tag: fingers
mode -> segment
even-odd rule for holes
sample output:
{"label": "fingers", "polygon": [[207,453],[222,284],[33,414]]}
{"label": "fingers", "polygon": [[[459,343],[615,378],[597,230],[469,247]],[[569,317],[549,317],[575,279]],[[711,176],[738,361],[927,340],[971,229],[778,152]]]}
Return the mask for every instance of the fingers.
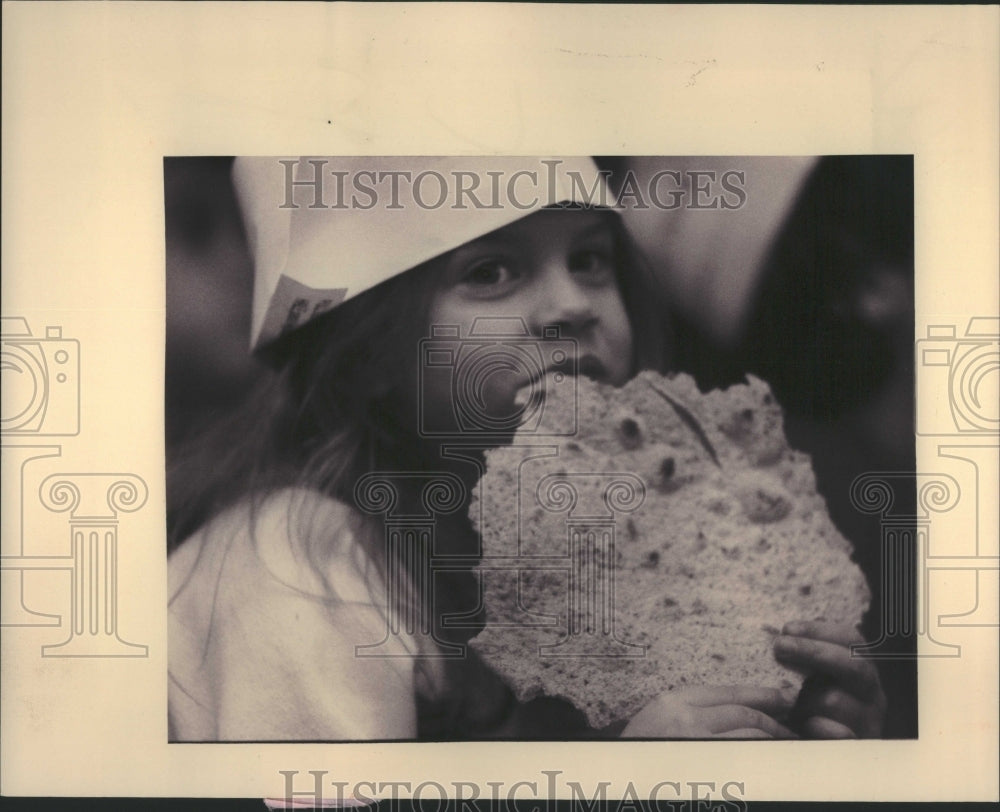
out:
{"label": "fingers", "polygon": [[864,700],[874,700],[881,692],[877,669],[872,661],[853,656],[847,644],[808,637],[791,636],[784,634],[775,639],[774,646],[775,656],[780,662],[807,673],[819,673],[830,677],[847,690]]}
{"label": "fingers", "polygon": [[842,623],[834,623],[823,621],[793,621],[785,625],[782,630],[782,634],[800,637],[806,637],[847,646],[864,642],[864,639],[857,627]]}
{"label": "fingers", "polygon": [[738,731],[754,730],[764,734],[768,738],[795,738],[794,733],[766,713],[744,705],[723,705],[709,708],[704,711],[704,721],[713,736],[732,737]]}
{"label": "fingers", "polygon": [[789,712],[795,701],[794,693],[772,688],[760,688],[744,686],[731,686],[725,687],[704,686],[685,690],[685,699],[689,704],[700,707],[740,705],[759,710],[767,714],[781,716]]}
{"label": "fingers", "polygon": [[853,695],[836,687],[822,687],[814,691],[808,683],[804,688],[795,711],[795,716],[805,721],[798,725],[807,735],[811,735],[809,723],[817,718],[833,722],[850,730],[852,736],[869,737],[878,735],[881,728],[881,714],[875,705],[863,702]]}
{"label": "fingers", "polygon": [[735,730],[727,731],[715,734],[715,738],[742,740],[751,739],[756,740],[773,739],[775,737],[762,730],[754,728],[744,728]]}
{"label": "fingers", "polygon": [[857,734],[850,728],[836,721],[823,717],[810,717],[804,722],[803,731],[807,737],[819,739],[846,739],[857,738]]}
{"label": "fingers", "polygon": [[[778,690],[740,687],[693,687],[663,693],[645,707],[630,720],[621,733],[623,737],[689,738],[706,739],[720,736],[740,738],[795,738],[794,734],[772,716],[786,717],[792,708],[793,696]],[[751,736],[744,736],[745,731],[757,731]]]}

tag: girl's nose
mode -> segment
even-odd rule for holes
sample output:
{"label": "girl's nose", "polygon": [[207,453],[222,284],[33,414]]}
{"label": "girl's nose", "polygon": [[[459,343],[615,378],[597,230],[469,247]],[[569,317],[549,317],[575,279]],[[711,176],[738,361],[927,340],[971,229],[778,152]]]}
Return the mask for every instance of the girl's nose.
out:
{"label": "girl's nose", "polygon": [[538,331],[545,327],[558,326],[562,336],[578,335],[596,322],[596,315],[590,291],[581,285],[564,262],[555,262],[547,264],[538,275],[533,298],[533,330]]}

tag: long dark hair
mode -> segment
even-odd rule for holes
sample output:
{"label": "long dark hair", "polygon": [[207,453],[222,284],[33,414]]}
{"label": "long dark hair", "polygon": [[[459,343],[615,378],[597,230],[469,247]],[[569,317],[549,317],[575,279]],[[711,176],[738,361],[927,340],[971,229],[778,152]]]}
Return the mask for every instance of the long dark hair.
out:
{"label": "long dark hair", "polygon": [[[406,400],[415,372],[419,339],[424,337],[441,264],[432,260],[357,296],[278,341],[261,354],[263,369],[254,389],[237,413],[192,440],[168,471],[169,535],[171,549],[227,508],[247,502],[252,520],[264,499],[285,488],[317,493],[354,507],[354,486],[370,471],[436,470],[443,461],[430,458],[416,431],[416,416]],[[615,237],[619,289],[633,329],[634,369],[667,369],[671,353],[670,318],[657,285],[633,247],[618,216],[608,212]],[[373,577],[383,577],[388,570],[385,530],[379,521],[352,510],[353,532],[367,555]],[[461,510],[447,528],[464,550],[476,550],[476,536]],[[289,516],[304,528],[308,546],[324,544],[323,529],[313,526],[308,516]],[[410,584],[408,601],[429,601]],[[416,500],[420,495],[412,492],[401,497]],[[414,555],[405,566],[412,571]],[[435,594],[437,610],[443,605]]]}
{"label": "long dark hair", "polygon": [[[414,374],[419,339],[425,335],[430,304],[436,281],[434,259],[368,290],[277,341],[259,354],[263,364],[258,380],[241,407],[186,443],[167,472],[171,549],[212,517],[245,497],[265,495],[285,487],[303,487],[351,504],[357,479],[372,470],[410,470],[421,465],[423,450],[416,440],[412,414],[408,414],[404,389]],[[634,368],[668,369],[672,353],[671,317],[656,283],[633,247],[618,217],[608,214],[615,233],[619,285],[634,335]]]}

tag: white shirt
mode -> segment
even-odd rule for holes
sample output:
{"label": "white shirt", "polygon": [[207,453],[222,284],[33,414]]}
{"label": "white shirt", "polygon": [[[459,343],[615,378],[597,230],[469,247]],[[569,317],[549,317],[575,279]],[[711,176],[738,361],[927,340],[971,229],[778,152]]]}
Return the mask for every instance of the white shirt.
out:
{"label": "white shirt", "polygon": [[286,490],[266,498],[252,522],[250,506],[244,502],[217,517],[182,544],[169,559],[169,704],[170,736],[173,741],[357,740],[414,738],[416,734],[414,658],[418,642],[405,636],[389,637],[390,657],[357,657],[356,647],[379,642],[386,637],[387,613],[383,574],[377,572],[350,527],[350,507],[305,490]]}

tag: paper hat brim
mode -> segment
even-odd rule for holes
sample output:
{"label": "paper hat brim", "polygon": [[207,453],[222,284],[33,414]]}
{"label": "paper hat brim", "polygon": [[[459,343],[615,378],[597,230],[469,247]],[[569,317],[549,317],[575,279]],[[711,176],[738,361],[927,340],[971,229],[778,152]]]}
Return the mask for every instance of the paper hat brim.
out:
{"label": "paper hat brim", "polygon": [[614,199],[592,158],[490,157],[240,157],[234,162],[233,181],[254,263],[254,286],[251,349],[258,349],[379,283],[544,208],[567,203],[614,208]]}

